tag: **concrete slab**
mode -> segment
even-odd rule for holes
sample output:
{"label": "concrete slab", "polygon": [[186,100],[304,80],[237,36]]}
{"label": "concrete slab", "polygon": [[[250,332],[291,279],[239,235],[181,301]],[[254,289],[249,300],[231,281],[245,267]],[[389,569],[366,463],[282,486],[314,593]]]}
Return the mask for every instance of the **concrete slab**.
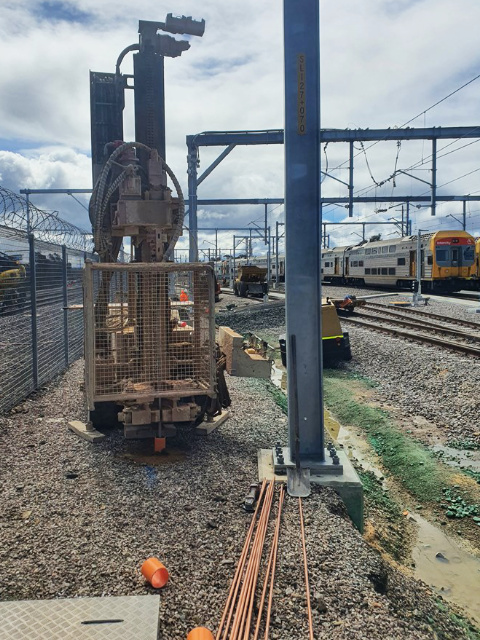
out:
{"label": "concrete slab", "polygon": [[88,425],[80,421],[75,420],[68,423],[68,428],[77,435],[82,438],[86,440],[91,442],[95,442],[103,439],[105,435]]}
{"label": "concrete slab", "polygon": [[228,327],[219,327],[218,341],[222,351],[226,357],[226,370],[229,375],[243,377],[270,378],[271,368],[271,361],[256,353],[250,353],[243,349],[243,336],[234,331]]}
{"label": "concrete slab", "polygon": [[[343,469],[343,473],[339,475],[332,475],[331,473],[321,474],[315,472],[311,472],[310,477],[310,483],[332,488],[338,493],[346,505],[347,511],[354,524],[359,531],[363,533],[363,521],[364,517],[363,508],[363,486],[360,479],[347,455],[341,450],[336,451]],[[258,451],[258,477],[260,481],[264,479],[285,482],[287,481],[287,475],[283,475],[275,474],[274,469],[273,453],[271,449],[262,449]]]}
{"label": "concrete slab", "polygon": [[12,601],[0,602],[0,638],[11,640],[106,640],[110,638],[117,640],[156,640],[158,636],[158,617],[160,598],[157,594],[147,596],[132,596],[62,599],[30,601]]}
{"label": "concrete slab", "polygon": [[216,429],[222,424],[229,418],[231,414],[228,410],[223,410],[221,414],[214,417],[211,421],[207,421],[202,423],[196,427],[195,432],[200,435],[207,435]]}

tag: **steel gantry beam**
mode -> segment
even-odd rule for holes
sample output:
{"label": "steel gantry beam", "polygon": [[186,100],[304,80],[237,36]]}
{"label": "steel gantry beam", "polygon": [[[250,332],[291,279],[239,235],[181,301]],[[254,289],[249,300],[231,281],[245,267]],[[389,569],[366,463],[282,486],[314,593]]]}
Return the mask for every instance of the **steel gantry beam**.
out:
{"label": "steel gantry beam", "polygon": [[[274,198],[220,199],[197,199],[197,187],[237,145],[263,145],[284,143],[284,131],[280,129],[259,131],[211,131],[187,136],[188,157],[189,195],[190,260],[195,261],[198,231],[197,226],[197,206],[203,205],[268,204],[282,204],[284,199]],[[321,202],[327,204],[346,202],[349,216],[353,217],[354,204],[358,202],[368,203],[378,201],[377,198],[366,199],[354,197],[354,142],[373,142],[393,140],[432,140],[432,182],[428,184],[432,194],[427,197],[411,197],[381,198],[385,202],[405,202],[409,201],[430,202],[433,216],[436,212],[436,203],[440,201],[450,201],[456,198],[452,196],[445,199],[437,195],[436,175],[437,167],[437,141],[441,139],[459,139],[480,138],[480,125],[473,126],[390,129],[321,129],[318,144],[341,142],[349,144],[349,182],[345,183],[334,176],[320,170],[320,174],[343,183],[348,188],[348,198],[334,199],[322,198]],[[203,146],[226,146],[224,150],[198,179],[197,174],[199,163],[199,149]],[[462,196],[457,200],[467,200]]]}

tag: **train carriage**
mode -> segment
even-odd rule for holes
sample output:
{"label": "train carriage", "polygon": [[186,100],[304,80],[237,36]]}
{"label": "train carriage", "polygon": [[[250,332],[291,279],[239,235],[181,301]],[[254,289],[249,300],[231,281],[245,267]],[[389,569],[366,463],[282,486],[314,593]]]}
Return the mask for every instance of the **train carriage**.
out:
{"label": "train carriage", "polygon": [[[402,288],[410,287],[416,278],[417,244],[417,236],[411,236],[395,240],[381,240],[348,247],[340,247],[322,252],[322,276],[325,281],[333,283],[358,285],[385,286]],[[475,240],[471,235],[463,231],[440,231],[421,236],[421,254],[422,290],[427,291],[459,291],[475,276],[476,269],[475,260]]]}

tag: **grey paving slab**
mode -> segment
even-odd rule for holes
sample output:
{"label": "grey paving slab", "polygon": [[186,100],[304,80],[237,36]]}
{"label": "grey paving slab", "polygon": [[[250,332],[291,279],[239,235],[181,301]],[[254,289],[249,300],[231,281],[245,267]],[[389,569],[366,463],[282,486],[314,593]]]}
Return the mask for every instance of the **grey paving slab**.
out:
{"label": "grey paving slab", "polygon": [[158,617],[160,596],[153,596],[137,596],[82,598],[32,601],[12,601],[0,602],[0,640],[158,640]]}

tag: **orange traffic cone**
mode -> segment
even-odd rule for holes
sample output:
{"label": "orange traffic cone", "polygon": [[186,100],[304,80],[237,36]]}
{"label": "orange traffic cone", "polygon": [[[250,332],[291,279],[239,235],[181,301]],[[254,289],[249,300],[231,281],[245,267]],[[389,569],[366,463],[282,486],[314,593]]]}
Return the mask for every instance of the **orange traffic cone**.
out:
{"label": "orange traffic cone", "polygon": [[183,290],[182,289],[180,296],[180,301],[188,301],[188,297],[187,293]]}

